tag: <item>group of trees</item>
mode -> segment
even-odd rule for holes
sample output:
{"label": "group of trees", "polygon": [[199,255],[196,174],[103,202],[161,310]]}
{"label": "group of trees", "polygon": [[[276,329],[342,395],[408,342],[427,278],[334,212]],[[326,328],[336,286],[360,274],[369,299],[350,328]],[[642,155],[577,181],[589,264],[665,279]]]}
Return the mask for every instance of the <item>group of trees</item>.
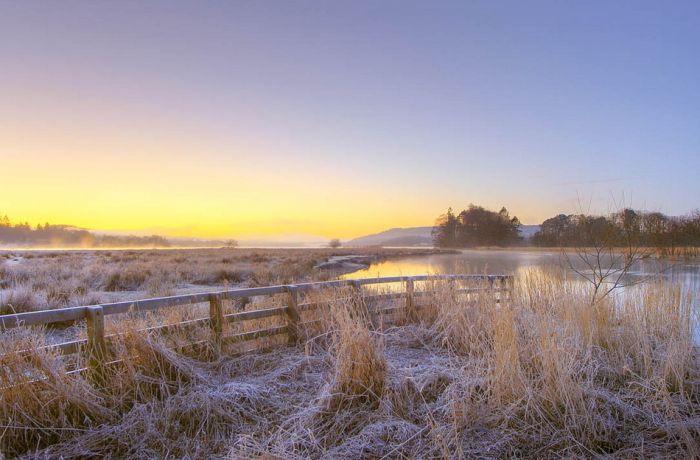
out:
{"label": "group of trees", "polygon": [[594,216],[582,214],[574,215],[561,214],[544,221],[540,229],[532,238],[532,244],[540,246],[588,246],[597,241],[606,240],[612,245],[623,246],[630,244],[641,246],[658,248],[672,253],[680,247],[700,246],[700,211],[677,217],[671,217],[658,212],[645,212],[627,208],[607,216]]}
{"label": "group of trees", "polygon": [[[695,247],[700,246],[700,211],[676,217],[657,212],[647,212],[627,208],[606,216],[579,214],[566,215],[560,214],[544,221],[539,230],[527,243],[538,246],[549,247],[590,247],[603,242],[607,245],[620,247],[632,245],[659,249],[663,252],[673,254],[680,248]],[[473,204],[456,215],[451,208],[438,218],[433,229],[433,244],[438,247],[510,246],[526,243],[519,233],[520,223],[516,216],[511,217],[505,207],[497,213]]]}
{"label": "group of trees", "polygon": [[86,230],[64,225],[39,224],[33,228],[27,223],[12,224],[7,215],[0,216],[0,245],[31,246],[57,246],[80,247],[170,247],[170,243],[166,238],[157,235],[147,236],[131,236],[97,235]]}
{"label": "group of trees", "polygon": [[[568,268],[591,284],[591,306],[595,307],[614,290],[645,281],[648,277],[628,277],[630,270],[640,261],[648,257],[656,248],[662,255],[677,256],[698,256],[696,248],[700,246],[700,211],[677,217],[668,216],[658,212],[647,212],[626,208],[606,216],[598,216],[582,214],[570,215],[561,214],[544,221],[528,243],[539,246],[552,247],[573,247],[561,252]],[[504,246],[524,242],[519,233],[520,223],[516,217],[511,217],[504,207],[497,213],[471,204],[468,209],[455,215],[451,209],[437,219],[433,232],[434,246],[443,247]]]}
{"label": "group of trees", "polygon": [[433,229],[433,244],[438,247],[463,247],[486,246],[506,246],[514,244],[521,240],[519,233],[520,222],[516,216],[511,217],[505,207],[498,212],[488,210],[480,206],[470,204],[468,208],[455,215],[450,207],[446,213],[438,218]]}

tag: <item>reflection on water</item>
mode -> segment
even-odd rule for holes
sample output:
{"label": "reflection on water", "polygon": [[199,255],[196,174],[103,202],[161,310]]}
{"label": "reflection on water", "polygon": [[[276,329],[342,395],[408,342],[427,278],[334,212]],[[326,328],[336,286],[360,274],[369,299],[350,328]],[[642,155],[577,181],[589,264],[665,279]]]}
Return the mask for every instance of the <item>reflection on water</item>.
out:
{"label": "reflection on water", "polygon": [[501,251],[495,250],[485,251],[465,250],[458,254],[444,254],[425,256],[410,257],[376,263],[366,269],[346,275],[345,278],[352,279],[379,276],[407,276],[429,274],[515,274],[521,267],[552,265],[558,265],[560,258],[559,253],[519,251]]}
{"label": "reflection on water", "polygon": [[[504,250],[465,250],[457,254],[445,254],[404,258],[376,263],[365,269],[345,275],[345,279],[352,279],[382,276],[407,276],[429,274],[510,274],[517,275],[520,271],[532,267],[546,267],[560,269],[569,265],[567,259],[557,252]],[[626,281],[634,281],[657,278],[680,284],[685,292],[691,294],[696,311],[700,311],[700,260],[692,261],[674,261],[649,259],[638,262],[629,272]],[[568,257],[578,269],[583,269],[583,265],[580,261],[576,262],[575,255]],[[700,346],[700,328],[695,328],[696,341]]]}
{"label": "reflection on water", "polygon": [[[457,254],[445,254],[404,258],[376,263],[365,269],[345,275],[345,279],[353,279],[380,276],[406,276],[428,274],[516,274],[521,270],[530,267],[546,267],[559,268],[567,266],[567,261],[559,252],[503,250],[465,250]],[[700,293],[700,261],[672,261],[648,259],[635,264],[628,274],[628,278],[644,278],[657,276],[680,284],[686,289]],[[584,267],[573,255],[569,257],[579,269]]]}

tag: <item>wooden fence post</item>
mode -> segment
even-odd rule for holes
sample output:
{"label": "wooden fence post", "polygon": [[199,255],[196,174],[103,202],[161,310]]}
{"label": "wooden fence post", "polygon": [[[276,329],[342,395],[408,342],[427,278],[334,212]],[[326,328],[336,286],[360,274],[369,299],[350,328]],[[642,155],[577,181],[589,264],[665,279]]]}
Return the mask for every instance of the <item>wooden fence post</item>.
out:
{"label": "wooden fence post", "polygon": [[407,317],[409,321],[416,321],[417,317],[415,309],[414,294],[414,280],[410,278],[406,280],[406,284],[405,288],[406,292],[406,307]]}
{"label": "wooden fence post", "polygon": [[505,290],[505,296],[508,303],[510,304],[511,300],[511,292],[513,288],[513,280],[514,280],[513,276],[509,275],[503,277],[502,280]]}
{"label": "wooden fence post", "polygon": [[298,309],[298,287],[294,285],[289,285],[284,287],[287,291],[289,296],[289,303],[286,310],[288,319],[289,343],[292,344],[296,344],[299,339],[299,327],[300,317]]}
{"label": "wooden fence post", "polygon": [[498,298],[499,304],[503,305],[504,304],[505,296],[505,280],[503,277],[499,277],[498,280],[498,289],[499,293],[498,294]]}
{"label": "wooden fence post", "polygon": [[359,281],[357,280],[352,280],[351,285],[352,285],[354,294],[360,299],[362,299],[362,287]]}
{"label": "wooden fence post", "polygon": [[209,296],[210,312],[211,341],[216,351],[220,353],[222,344],[223,326],[224,318],[221,298],[215,294]]}
{"label": "wooden fence post", "polygon": [[107,354],[104,325],[104,314],[102,306],[86,306],[87,338],[88,366],[91,372],[91,377],[95,383],[101,384],[104,380],[104,366],[106,362]]}
{"label": "wooden fence post", "polygon": [[359,280],[352,280],[351,285],[353,289],[353,294],[354,298],[353,300],[356,310],[359,314],[364,315],[367,320],[371,320],[372,316],[369,302],[366,302],[363,294],[363,290],[362,285]]}
{"label": "wooden fence post", "polygon": [[[453,302],[457,302],[459,299],[458,286],[456,281],[455,278],[451,277],[449,278],[448,279],[448,291]],[[439,284],[439,279],[438,282]]]}

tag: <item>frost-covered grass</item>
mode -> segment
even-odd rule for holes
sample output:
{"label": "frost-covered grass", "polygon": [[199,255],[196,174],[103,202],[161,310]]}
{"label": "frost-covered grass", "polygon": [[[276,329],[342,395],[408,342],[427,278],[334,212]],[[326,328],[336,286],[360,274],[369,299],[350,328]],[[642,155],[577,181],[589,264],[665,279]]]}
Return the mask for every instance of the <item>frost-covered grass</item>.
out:
{"label": "frost-covered grass", "polygon": [[[234,348],[217,355],[173,348],[190,337],[144,335],[136,318],[130,328],[122,325],[117,350],[125,364],[112,368],[103,385],[95,385],[82,375],[64,376],[60,357],[37,350],[27,361],[17,351],[36,348],[43,340],[40,331],[16,331],[0,340],[2,397],[0,411],[3,427],[0,448],[7,456],[148,458],[179,457],[280,458],[531,458],[612,456],[630,458],[692,458],[700,456],[700,362],[691,337],[691,300],[672,284],[651,284],[638,287],[616,306],[606,300],[591,309],[586,286],[534,269],[517,277],[511,301],[497,304],[489,293],[470,300],[456,295],[451,286],[434,284],[436,291],[411,323],[401,312],[389,323],[345,290],[315,294],[325,307],[305,314],[303,320],[320,319],[304,330],[300,346],[285,346],[285,339],[258,344],[271,350],[237,355]],[[38,374],[49,377],[41,383],[16,385],[18,381]]]}
{"label": "frost-covered grass", "polygon": [[223,249],[118,250],[68,251],[0,251],[0,314],[95,304],[106,302],[207,291],[222,287],[251,287],[329,279],[337,274],[339,270],[321,270],[313,268],[334,256],[353,255],[367,256],[369,260],[428,253],[432,250],[382,249]]}

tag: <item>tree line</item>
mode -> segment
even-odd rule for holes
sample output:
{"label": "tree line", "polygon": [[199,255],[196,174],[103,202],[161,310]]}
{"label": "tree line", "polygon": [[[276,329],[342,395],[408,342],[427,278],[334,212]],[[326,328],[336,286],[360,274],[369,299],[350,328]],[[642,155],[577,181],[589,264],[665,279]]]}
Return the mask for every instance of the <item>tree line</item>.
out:
{"label": "tree line", "polygon": [[505,207],[495,212],[470,203],[468,208],[456,214],[449,208],[447,212],[438,217],[433,228],[433,244],[438,247],[512,246],[528,244],[545,247],[580,247],[596,245],[602,242],[611,246],[625,246],[632,245],[657,248],[663,253],[675,254],[678,248],[700,246],[700,210],[681,216],[669,216],[659,212],[647,212],[626,208],[606,216],[601,216],[582,214],[560,214],[544,221],[537,232],[527,241],[522,238],[519,231],[521,225],[517,217],[511,216]]}
{"label": "tree line", "polygon": [[4,245],[25,246],[56,246],[79,247],[168,247],[172,244],[165,238],[159,235],[145,236],[132,236],[98,235],[86,230],[64,225],[39,224],[34,227],[25,222],[13,224],[8,217],[8,215],[0,216],[0,244]]}
{"label": "tree line", "polygon": [[622,246],[632,244],[640,246],[657,248],[664,252],[674,254],[678,248],[700,246],[700,212],[696,211],[682,216],[668,216],[659,212],[646,212],[627,208],[607,216],[595,216],[582,214],[570,215],[561,214],[544,221],[540,229],[533,237],[531,243],[538,246],[562,246],[567,247],[588,246],[595,241],[606,240],[612,245]]}

